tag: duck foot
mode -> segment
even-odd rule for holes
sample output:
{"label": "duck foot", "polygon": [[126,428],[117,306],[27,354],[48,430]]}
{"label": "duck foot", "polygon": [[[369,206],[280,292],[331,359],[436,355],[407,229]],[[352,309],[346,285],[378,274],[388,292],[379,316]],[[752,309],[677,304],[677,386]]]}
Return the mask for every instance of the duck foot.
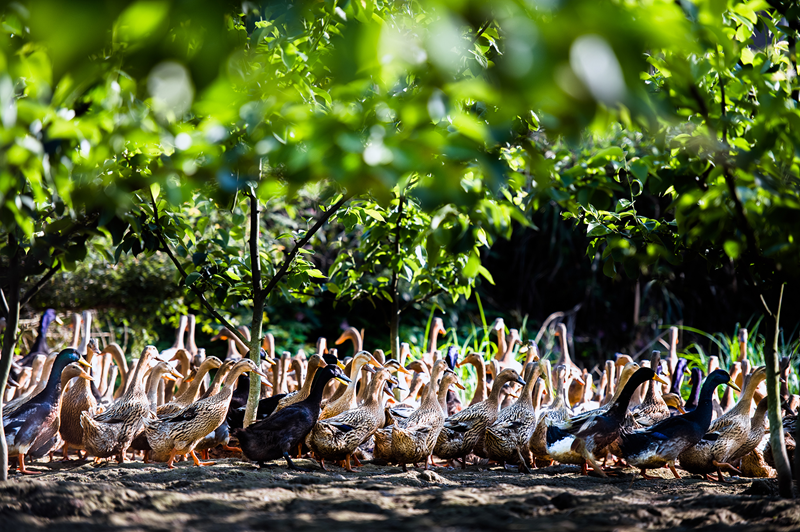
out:
{"label": "duck foot", "polygon": [[642,477],[643,478],[649,480],[660,480],[661,478],[662,477],[656,476],[652,476],[647,474],[647,469],[645,468],[640,468],[640,473]]}
{"label": "duck foot", "polygon": [[[283,456],[286,461],[289,468],[290,469],[297,471],[306,472],[308,472],[308,470],[303,468],[298,467],[292,460],[290,456],[289,455],[288,451],[284,451]],[[324,470],[324,465],[323,468]]]}
{"label": "duck foot", "polygon": [[225,451],[242,453],[243,452],[241,448],[237,447],[233,447],[226,444],[225,443],[222,447]]}
{"label": "duck foot", "polygon": [[25,466],[24,455],[23,453],[20,453],[17,458],[18,460],[18,470],[21,474],[32,475],[36,475],[41,474],[41,472],[31,471],[27,470]]}
{"label": "duck foot", "polygon": [[717,467],[718,471],[718,475],[722,478],[722,470],[728,471],[731,475],[735,474],[741,476],[742,474],[740,470],[730,464],[726,462],[720,462],[716,460],[712,460],[713,465]]}
{"label": "duck foot", "polygon": [[353,456],[349,454],[346,456],[345,463],[345,469],[350,472],[359,472],[359,470],[355,469],[351,466],[351,456]]}
{"label": "duck foot", "polygon": [[678,473],[675,467],[674,461],[667,464],[669,468],[673,474],[676,479],[680,479],[682,478]]}
{"label": "duck foot", "polygon": [[363,465],[358,458],[357,455],[353,454],[352,457],[355,463],[355,466],[358,467],[362,467]]}
{"label": "duck foot", "polygon": [[213,465],[217,462],[212,461],[206,462],[201,462],[199,458],[197,456],[194,450],[193,449],[190,453],[196,466],[200,467]]}

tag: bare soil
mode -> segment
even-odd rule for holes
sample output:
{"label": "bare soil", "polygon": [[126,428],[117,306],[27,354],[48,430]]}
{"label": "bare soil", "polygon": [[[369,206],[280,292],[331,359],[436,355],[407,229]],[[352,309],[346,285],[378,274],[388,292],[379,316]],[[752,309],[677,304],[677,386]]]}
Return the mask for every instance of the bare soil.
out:
{"label": "bare soil", "polygon": [[128,531],[185,530],[214,531],[285,530],[294,532],[306,530],[443,530],[536,529],[557,531],[646,529],[659,530],[706,529],[747,530],[799,530],[800,508],[794,501],[776,499],[774,480],[735,479],[723,485],[687,475],[681,480],[672,479],[668,470],[651,472],[662,476],[663,480],[644,480],[632,469],[608,479],[579,476],[577,467],[561,466],[537,469],[530,476],[497,467],[470,466],[467,470],[440,468],[430,471],[410,469],[406,474],[396,467],[366,464],[355,474],[331,465],[326,473],[310,460],[296,460],[311,472],[288,471],[283,463],[260,470],[253,464],[236,458],[223,458],[213,466],[197,468],[188,460],[170,471],[162,464],[148,465],[138,462],[97,466],[85,462],[33,464],[32,469],[45,473],[34,477],[23,477],[13,472],[10,481],[0,484],[0,532],[25,530],[86,531],[120,528]]}

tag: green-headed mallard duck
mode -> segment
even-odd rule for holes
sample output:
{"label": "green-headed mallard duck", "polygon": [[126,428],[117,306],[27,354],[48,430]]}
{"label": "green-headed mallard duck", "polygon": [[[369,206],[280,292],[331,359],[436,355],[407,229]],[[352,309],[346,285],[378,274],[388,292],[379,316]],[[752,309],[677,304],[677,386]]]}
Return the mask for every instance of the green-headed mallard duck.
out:
{"label": "green-headed mallard duck", "polygon": [[[540,375],[544,375],[545,380],[549,383],[550,365],[546,362],[532,362],[527,364],[524,379],[526,383],[521,392],[519,398],[513,405],[500,411],[496,421],[487,428],[485,442],[488,458],[502,463],[518,461],[520,472],[529,472],[525,458],[529,453],[527,446],[536,424],[537,414],[534,404],[535,387],[538,383]],[[540,369],[543,364],[546,370]]]}
{"label": "green-headed mallard duck", "polygon": [[240,374],[247,372],[255,373],[265,378],[268,378],[251,359],[243,359],[234,366],[226,377],[221,391],[214,395],[198,401],[175,413],[161,418],[144,420],[145,434],[155,454],[160,455],[168,454],[167,466],[172,470],[174,457],[178,454],[191,454],[196,466],[212,465],[213,463],[201,463],[194,450],[196,444],[204,437],[221,425],[225,419],[233,392],[233,387]]}
{"label": "green-headed mallard duck", "polygon": [[61,396],[61,375],[65,368],[73,362],[78,362],[86,366],[91,367],[80,356],[77,350],[72,348],[67,348],[56,355],[46,384],[42,390],[23,404],[14,412],[4,416],[2,420],[9,457],[17,456],[18,462],[18,470],[24,474],[36,474],[26,470],[24,461],[25,455],[49,441],[59,433],[59,408]]}
{"label": "green-headed mallard duck", "polygon": [[154,346],[146,346],[141,355],[125,392],[120,399],[116,401],[102,412],[98,413],[88,411],[81,413],[81,423],[84,433],[83,445],[86,450],[97,458],[106,458],[116,454],[119,463],[123,463],[125,459],[125,451],[130,445],[141,426],[143,418],[156,416],[151,410],[144,386],[143,379],[144,375],[148,369],[151,361],[158,353]]}
{"label": "green-headed mallard duck", "polygon": [[443,459],[462,458],[462,469],[466,469],[466,456],[471,452],[486,454],[483,445],[486,427],[497,419],[500,401],[500,391],[507,382],[518,382],[524,386],[525,382],[515,370],[509,368],[500,372],[495,377],[489,397],[483,402],[472,405],[445,420],[444,427],[440,433],[433,453]]}
{"label": "green-headed mallard duck", "polygon": [[311,450],[315,453],[323,468],[325,459],[334,460],[345,460],[347,470],[352,471],[350,460],[352,455],[361,443],[367,440],[378,428],[383,426],[385,420],[384,403],[385,384],[388,380],[395,381],[388,370],[381,368],[376,372],[370,384],[368,399],[359,407],[325,419],[320,419],[308,435],[306,443]]}
{"label": "green-headed mallard duck", "polygon": [[735,406],[729,411],[715,420],[700,441],[680,454],[679,459],[682,468],[692,473],[703,474],[709,479],[708,474],[717,471],[719,480],[724,482],[723,469],[740,475],[740,471],[731,465],[734,457],[742,446],[747,444],[750,433],[750,415],[753,397],[759,384],[766,379],[766,367],[758,367],[750,376],[744,390]]}
{"label": "green-headed mallard duck", "polygon": [[682,452],[701,441],[711,423],[712,411],[712,396],[719,385],[726,384],[736,387],[725,370],[716,370],[706,380],[702,387],[697,407],[686,414],[669,417],[644,430],[621,433],[619,442],[620,454],[630,465],[640,468],[644,478],[651,478],[646,475],[646,469],[658,468],[668,465],[676,478],[680,478],[675,467],[675,461]]}

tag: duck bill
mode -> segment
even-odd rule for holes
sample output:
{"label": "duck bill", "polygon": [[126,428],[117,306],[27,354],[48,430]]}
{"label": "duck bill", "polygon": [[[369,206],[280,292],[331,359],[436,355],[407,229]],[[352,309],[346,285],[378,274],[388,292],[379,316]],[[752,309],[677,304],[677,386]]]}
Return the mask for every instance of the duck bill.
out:
{"label": "duck bill", "polygon": [[379,368],[383,368],[384,366],[372,355],[370,355],[370,364],[371,364]]}
{"label": "duck bill", "polygon": [[346,366],[345,365],[341,360],[337,360],[337,362],[336,364],[338,368],[344,371],[346,370]]}
{"label": "duck bill", "polygon": [[173,370],[170,371],[170,373],[176,380],[179,379],[184,379],[184,376],[179,372],[173,369]]}
{"label": "duck bill", "polygon": [[265,373],[258,369],[254,369],[253,372],[260,376],[263,379],[269,380],[269,376],[265,374]]}
{"label": "duck bill", "polygon": [[741,390],[736,384],[733,380],[729,380],[727,384],[727,386],[728,386],[734,389],[735,391],[740,392],[741,392]]}
{"label": "duck bill", "polygon": [[521,378],[523,377],[518,377],[516,380],[516,382],[523,386],[527,383]]}
{"label": "duck bill", "polygon": [[346,386],[350,384],[351,383],[351,379],[348,378],[343,376],[336,376],[335,379],[336,380]]}
{"label": "duck bill", "polygon": [[653,376],[653,380],[658,382],[667,386],[670,386],[670,384],[667,380],[662,377],[658,375]]}
{"label": "duck bill", "polygon": [[680,405],[677,405],[676,408],[680,414],[686,414],[686,412],[684,408]]}
{"label": "duck bill", "polygon": [[454,386],[459,389],[464,390],[466,389],[461,383],[456,381],[456,382],[453,383],[453,387]]}
{"label": "duck bill", "polygon": [[177,378],[173,375],[169,373],[164,373],[166,374],[162,375],[162,379],[163,379],[166,381],[176,382],[177,380]]}
{"label": "duck bill", "polygon": [[262,360],[266,362],[271,366],[275,366],[277,364],[276,363],[275,359],[268,356],[264,356],[266,357],[262,357]]}
{"label": "duck bill", "polygon": [[82,371],[78,376],[78,378],[85,379],[83,380],[92,381],[93,380],[90,374],[87,373]]}
{"label": "duck bill", "polygon": [[367,364],[363,366],[363,368],[364,370],[371,374],[373,374],[377,373],[377,371],[371,364]]}
{"label": "duck bill", "polygon": [[397,371],[398,373],[402,373],[408,375],[413,375],[413,373],[402,366],[398,366]]}
{"label": "duck bill", "polygon": [[87,368],[92,368],[92,365],[84,359],[83,358],[79,358],[78,361],[79,364]]}

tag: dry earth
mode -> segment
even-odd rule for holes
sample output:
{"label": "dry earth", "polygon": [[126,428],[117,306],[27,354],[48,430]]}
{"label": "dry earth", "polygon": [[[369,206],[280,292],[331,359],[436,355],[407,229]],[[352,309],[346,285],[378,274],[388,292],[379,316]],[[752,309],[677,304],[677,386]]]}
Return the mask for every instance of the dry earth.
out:
{"label": "dry earth", "polygon": [[774,481],[738,479],[723,485],[695,478],[671,479],[668,471],[658,472],[665,480],[644,480],[629,469],[617,478],[580,477],[575,467],[561,466],[540,469],[529,475],[471,465],[467,470],[438,468],[434,471],[408,470],[367,464],[357,473],[348,473],[334,466],[325,473],[309,460],[297,460],[298,465],[313,470],[307,473],[287,471],[283,465],[258,470],[253,464],[228,457],[210,467],[198,468],[185,461],[171,471],[163,465],[146,465],[141,462],[95,466],[90,463],[36,464],[33,469],[47,472],[36,477],[15,476],[0,485],[0,530],[90,531],[117,528],[128,531],[183,530],[221,531],[270,530],[446,530],[529,529],[554,530],[618,530],[644,528],[655,530],[707,529],[746,530],[799,530],[800,508],[795,502],[774,498]]}

